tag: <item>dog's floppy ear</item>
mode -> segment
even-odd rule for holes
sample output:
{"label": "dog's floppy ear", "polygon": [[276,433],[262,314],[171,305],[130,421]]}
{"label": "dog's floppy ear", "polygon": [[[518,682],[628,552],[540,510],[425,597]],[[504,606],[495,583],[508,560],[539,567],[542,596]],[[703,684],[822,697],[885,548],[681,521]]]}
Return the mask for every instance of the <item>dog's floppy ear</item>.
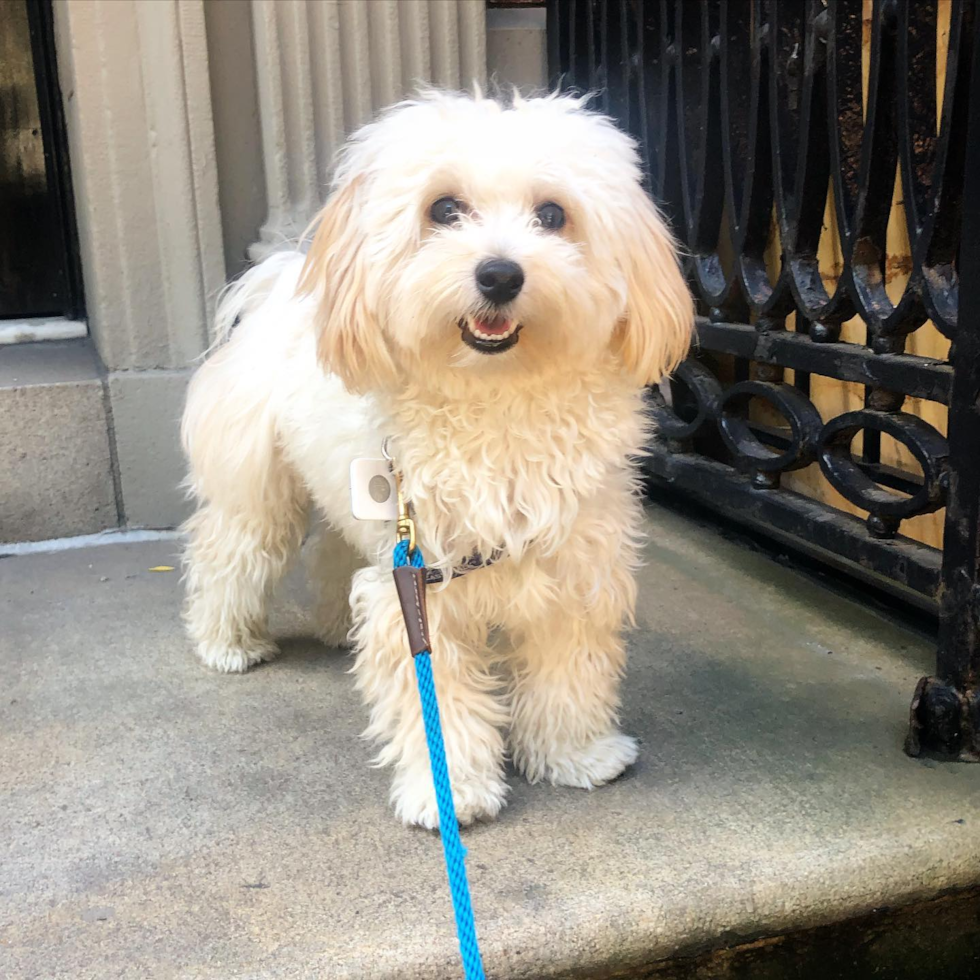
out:
{"label": "dog's floppy ear", "polygon": [[361,192],[361,178],[355,177],[338,188],[328,201],[314,222],[317,228],[299,282],[299,292],[316,298],[318,304],[317,319],[317,354],[322,367],[340,377],[349,391],[360,392],[390,384],[396,373],[392,358],[372,304],[367,286],[367,259],[365,255],[363,231],[357,214]]}
{"label": "dog's floppy ear", "polygon": [[631,201],[631,213],[624,225],[624,270],[627,288],[626,313],[616,332],[614,343],[627,369],[641,385],[653,384],[674,370],[687,354],[691,343],[694,317],[693,301],[680,269],[674,241],[656,207],[641,187],[637,185]]}

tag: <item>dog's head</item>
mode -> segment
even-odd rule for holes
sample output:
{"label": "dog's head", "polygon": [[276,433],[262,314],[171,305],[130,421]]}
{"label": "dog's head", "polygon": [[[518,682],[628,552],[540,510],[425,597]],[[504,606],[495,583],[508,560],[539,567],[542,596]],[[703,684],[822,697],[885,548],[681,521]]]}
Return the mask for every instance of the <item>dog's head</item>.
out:
{"label": "dog's head", "polygon": [[319,302],[319,355],[325,368],[341,377],[352,391],[401,386],[411,374],[421,381],[451,373],[469,380],[588,369],[611,352],[639,384],[652,383],[667,373],[687,354],[693,320],[693,305],[679,269],[671,236],[642,186],[636,144],[606,117],[586,110],[583,99],[553,96],[502,103],[490,99],[431,92],[395,107],[355,134],[340,154],[333,193],[321,214],[300,285]]}

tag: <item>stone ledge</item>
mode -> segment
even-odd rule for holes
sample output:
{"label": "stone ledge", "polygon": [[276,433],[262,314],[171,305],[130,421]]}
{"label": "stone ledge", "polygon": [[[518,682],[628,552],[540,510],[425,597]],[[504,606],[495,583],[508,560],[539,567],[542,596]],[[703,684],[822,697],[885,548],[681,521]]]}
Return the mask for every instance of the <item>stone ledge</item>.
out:
{"label": "stone ledge", "polygon": [[89,340],[4,346],[0,350],[0,542],[23,541],[88,533],[119,525],[112,472],[112,464],[100,363]]}
{"label": "stone ledge", "polygon": [[31,541],[86,534],[120,526],[164,528],[177,526],[188,514],[188,505],[179,485],[186,468],[179,442],[179,424],[190,369],[121,371],[106,372],[90,340],[0,346],[0,542]]}
{"label": "stone ledge", "polygon": [[90,339],[16,344],[0,346],[0,389],[40,385],[75,384],[100,380],[103,374],[101,364]]}
{"label": "stone ledge", "polygon": [[175,527],[189,515],[190,509],[180,485],[187,468],[180,445],[179,430],[186,389],[192,371],[188,370],[151,370],[111,372],[107,380],[125,521],[129,527]]}
{"label": "stone ledge", "polygon": [[[942,901],[941,895],[980,886],[980,767],[908,759],[901,751],[910,693],[932,660],[932,640],[661,508],[651,508],[649,545],[623,708],[623,727],[643,739],[640,762],[626,777],[594,793],[529,785],[512,774],[510,803],[497,822],[466,831],[473,897],[488,976],[495,979],[647,977],[749,978],[928,977],[916,965],[938,963],[949,977],[976,976],[979,928],[968,896]],[[311,641],[301,586],[292,582],[278,603],[274,628],[284,645],[281,659],[240,678],[214,675],[196,665],[179,628],[179,574],[146,571],[176,561],[171,543],[155,542],[0,560],[0,661],[5,688],[0,736],[0,840],[0,957],[9,980],[122,978],[442,980],[460,976],[438,839],[397,825],[387,804],[387,774],[369,767],[372,749],[357,737],[366,720],[348,675],[349,657]],[[829,944],[791,943],[822,929],[842,938],[838,959],[828,959]],[[799,952],[788,960],[745,959],[749,952],[769,948]],[[866,928],[859,974],[847,952]],[[873,912],[917,905],[906,917]]]}

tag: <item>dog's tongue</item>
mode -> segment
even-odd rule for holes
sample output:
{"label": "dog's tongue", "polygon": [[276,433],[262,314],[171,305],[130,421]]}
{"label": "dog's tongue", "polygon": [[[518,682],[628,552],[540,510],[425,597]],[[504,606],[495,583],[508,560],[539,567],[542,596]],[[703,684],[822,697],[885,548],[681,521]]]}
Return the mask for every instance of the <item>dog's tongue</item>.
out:
{"label": "dog's tongue", "polygon": [[485,319],[474,317],[473,321],[476,329],[485,334],[501,334],[505,333],[509,330],[511,323],[509,319],[502,317],[495,317],[491,319]]}

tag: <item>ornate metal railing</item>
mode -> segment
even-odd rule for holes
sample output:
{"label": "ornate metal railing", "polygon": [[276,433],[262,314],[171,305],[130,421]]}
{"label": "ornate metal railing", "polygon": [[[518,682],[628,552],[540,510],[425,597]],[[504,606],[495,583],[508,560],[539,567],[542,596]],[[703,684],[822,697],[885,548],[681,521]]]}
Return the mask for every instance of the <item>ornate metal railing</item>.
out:
{"label": "ornate metal railing", "polygon": [[[660,436],[650,448],[649,475],[741,521],[758,525],[937,605],[940,619],[937,670],[915,692],[907,750],[915,755],[922,747],[970,759],[980,758],[980,586],[978,578],[980,499],[980,74],[974,3],[952,0],[946,43],[938,40],[939,3],[875,0],[867,25],[862,0],[549,0],[548,52],[554,79],[567,88],[598,91],[598,103],[641,140],[651,191],[664,206],[687,252],[687,272],[699,306],[696,347],[667,389],[650,392]],[[898,167],[912,268],[900,299],[893,301],[886,290],[886,240]],[[813,374],[864,386],[864,407],[824,421],[810,396]],[[867,516],[865,520],[786,487],[785,473],[816,466],[826,481]],[[902,535],[902,521],[946,507],[943,550]],[[907,339],[930,320],[953,345],[947,361],[906,354]],[[829,199],[842,266],[829,284],[821,273],[819,253]],[[948,406],[948,435],[904,408],[910,396]],[[882,462],[882,435],[906,446],[922,473]],[[841,342],[841,326],[858,315],[866,327],[865,343]],[[937,64],[945,51],[947,65],[937,114]],[[860,453],[851,447],[862,432]]]}

